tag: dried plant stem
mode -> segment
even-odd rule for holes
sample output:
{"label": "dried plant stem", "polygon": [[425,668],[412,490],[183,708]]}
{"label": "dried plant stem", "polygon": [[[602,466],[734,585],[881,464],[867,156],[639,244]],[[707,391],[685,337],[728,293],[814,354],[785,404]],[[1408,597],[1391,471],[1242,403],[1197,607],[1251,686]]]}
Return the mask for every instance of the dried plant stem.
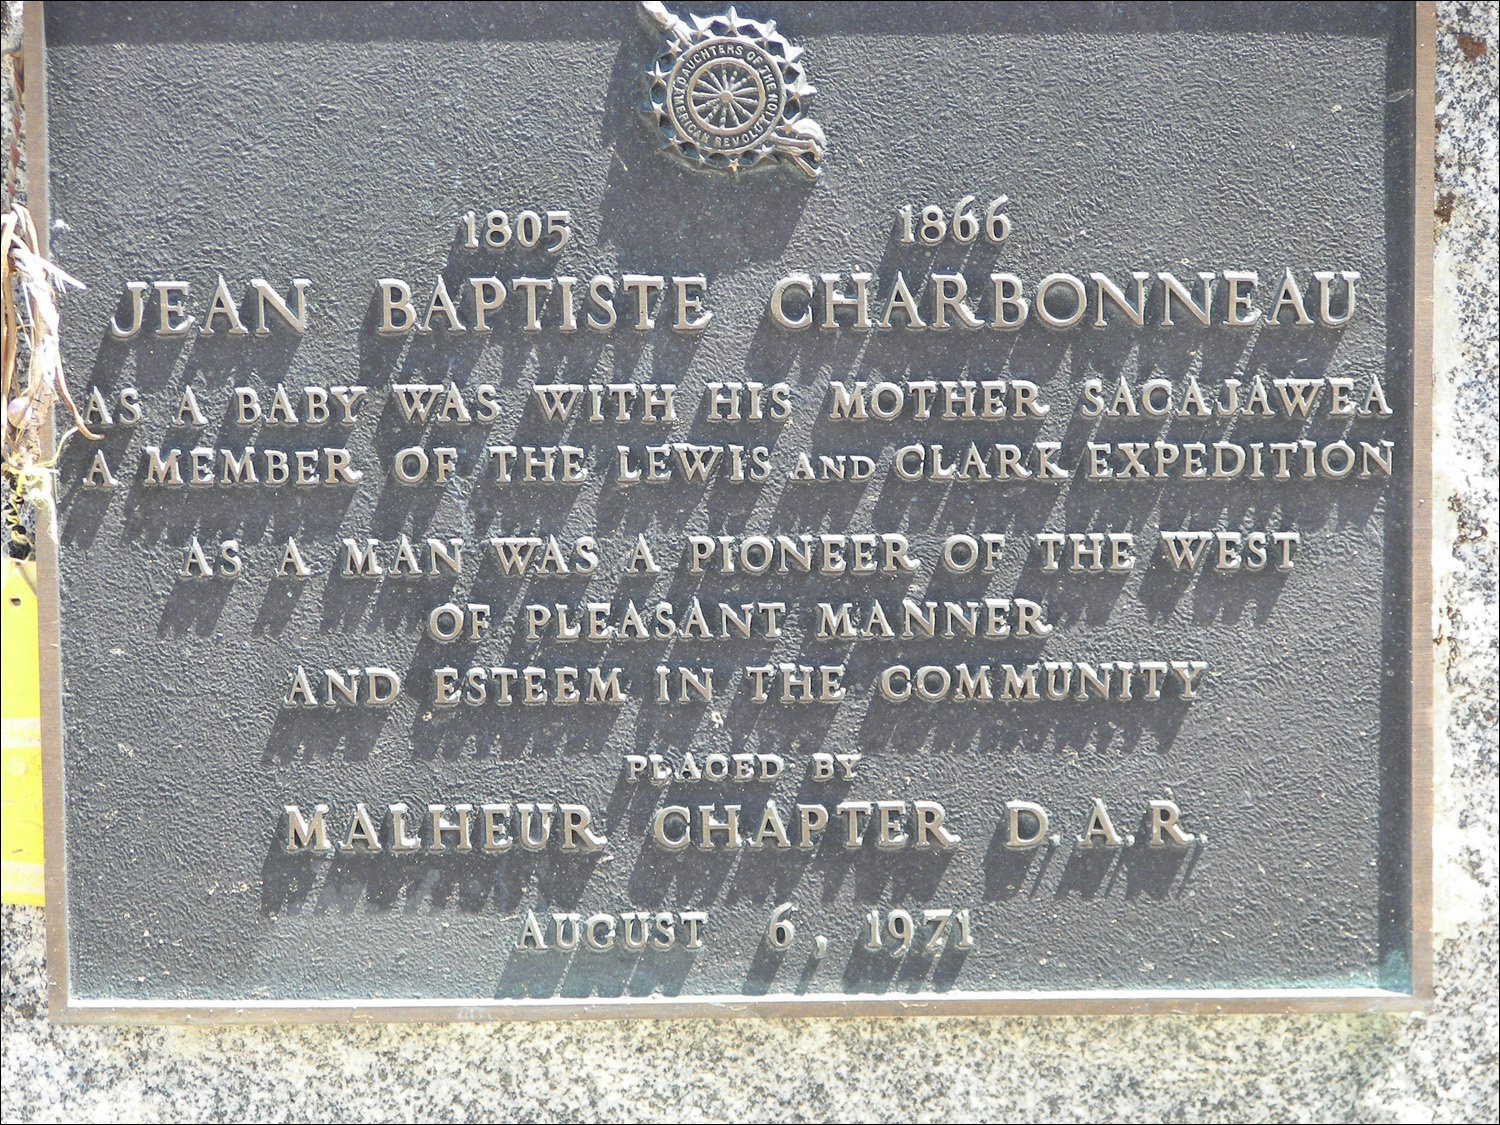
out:
{"label": "dried plant stem", "polygon": [[[62,440],[77,432],[95,441],[100,437],[90,430],[68,388],[61,357],[56,296],[71,287],[83,289],[84,285],[45,259],[39,252],[37,233],[28,209],[18,204],[0,220],[0,323],[4,326],[0,348],[0,396],[6,411],[0,435],[0,454],[12,506],[27,503],[50,508],[52,469],[57,451],[45,447],[46,421],[59,401],[72,413],[73,424]],[[18,368],[23,333],[27,343],[27,367],[24,382]],[[7,523],[18,513],[7,512]]]}

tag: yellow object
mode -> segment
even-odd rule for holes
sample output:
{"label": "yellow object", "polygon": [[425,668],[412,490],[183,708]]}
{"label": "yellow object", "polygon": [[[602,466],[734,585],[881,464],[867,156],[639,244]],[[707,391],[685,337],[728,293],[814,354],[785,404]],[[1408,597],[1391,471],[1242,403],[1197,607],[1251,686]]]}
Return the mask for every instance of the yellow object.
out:
{"label": "yellow object", "polygon": [[0,899],[5,903],[40,905],[44,902],[42,781],[40,749],[40,715],[38,619],[34,563],[18,563],[6,556],[4,566],[3,601],[0,605],[0,652],[4,652],[0,670]]}

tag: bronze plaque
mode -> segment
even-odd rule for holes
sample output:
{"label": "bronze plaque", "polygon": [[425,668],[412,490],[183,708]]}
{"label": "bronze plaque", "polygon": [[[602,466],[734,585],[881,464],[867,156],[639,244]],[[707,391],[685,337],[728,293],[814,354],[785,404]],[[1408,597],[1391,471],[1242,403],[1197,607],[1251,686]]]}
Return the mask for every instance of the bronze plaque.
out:
{"label": "bronze plaque", "polygon": [[54,260],[89,287],[64,301],[64,352],[80,414],[60,419],[55,534],[44,538],[52,1013],[80,1021],[1389,1008],[1421,1003],[1428,990],[1428,356],[1431,21],[1412,6],[475,4],[238,6],[51,3],[32,21],[35,160]]}

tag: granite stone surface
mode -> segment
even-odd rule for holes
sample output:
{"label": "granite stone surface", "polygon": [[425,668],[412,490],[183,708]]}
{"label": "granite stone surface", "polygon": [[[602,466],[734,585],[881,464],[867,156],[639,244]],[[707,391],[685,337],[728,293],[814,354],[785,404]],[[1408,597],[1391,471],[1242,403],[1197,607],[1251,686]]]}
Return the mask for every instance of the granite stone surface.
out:
{"label": "granite stone surface", "polygon": [[[5,1121],[102,1120],[839,1119],[1479,1121],[1497,1118],[1497,841],[1500,837],[1497,779],[1497,413],[1497,62],[1500,40],[1495,3],[1439,4],[1435,306],[1435,536],[1436,1004],[1417,1014],[1322,1017],[1165,1017],[651,1022],[221,1029],[58,1028],[47,1020],[42,913],[36,908],[4,907],[0,1077]],[[6,2],[4,50],[16,49],[21,5]],[[14,108],[6,91],[7,142]]]}

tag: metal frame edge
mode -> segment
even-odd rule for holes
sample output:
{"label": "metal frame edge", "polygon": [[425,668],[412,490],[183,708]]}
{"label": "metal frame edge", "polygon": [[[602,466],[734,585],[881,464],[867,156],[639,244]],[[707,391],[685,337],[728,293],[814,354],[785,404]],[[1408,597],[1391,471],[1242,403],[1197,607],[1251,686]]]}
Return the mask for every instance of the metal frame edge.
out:
{"label": "metal frame edge", "polygon": [[[52,504],[38,523],[37,545],[38,655],[44,815],[44,878],[46,937],[46,975],[49,1012],[55,1020],[71,1019],[66,898],[66,827],[62,744],[63,738],[59,599],[55,491]],[[42,0],[25,0],[22,51],[25,79],[22,102],[27,150],[27,196],[43,257],[50,257],[50,170],[48,144],[45,8]],[[53,417],[44,419],[43,447],[55,447],[56,437]]]}
{"label": "metal frame edge", "polygon": [[1433,432],[1433,310],[1434,258],[1436,0],[1418,0],[1415,5],[1414,126],[1415,146],[1413,205],[1414,269],[1412,339],[1412,442],[1411,654],[1410,761],[1412,804],[1411,830],[1411,987],[1413,999],[1425,1008],[1433,1002],[1433,833],[1434,799],[1433,748],[1436,733],[1433,598],[1433,507],[1436,502],[1432,456]]}

